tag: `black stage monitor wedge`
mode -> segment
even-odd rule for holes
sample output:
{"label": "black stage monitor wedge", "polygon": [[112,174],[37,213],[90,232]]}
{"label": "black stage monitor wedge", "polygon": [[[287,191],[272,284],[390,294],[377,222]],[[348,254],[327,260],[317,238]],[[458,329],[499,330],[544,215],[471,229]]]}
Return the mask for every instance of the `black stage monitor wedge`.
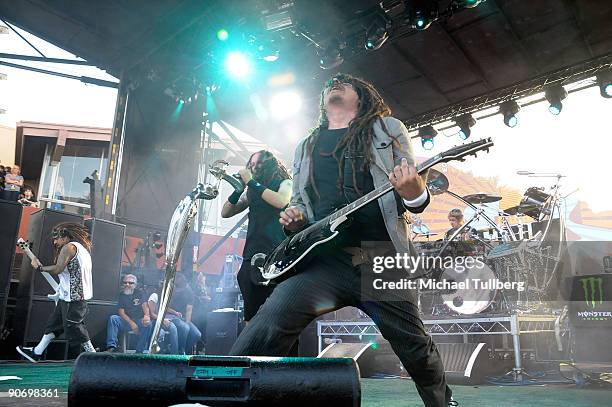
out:
{"label": "black stage monitor wedge", "polygon": [[125,225],[104,220],[98,219],[87,219],[84,224],[90,232],[92,244],[91,256],[92,260],[93,297],[95,300],[116,302],[118,299],[120,282],[121,264],[123,253],[125,234]]}
{"label": "black stage monitor wedge", "polygon": [[268,358],[246,357],[137,355],[103,353],[82,353],[75,363],[68,389],[68,407],[125,406],[145,405],[149,407],[167,406],[184,403],[198,403],[209,406],[225,406],[308,407],[317,406],[360,407],[360,386],[358,368],[351,358],[326,359],[306,358]]}
{"label": "black stage monitor wedge", "polygon": [[0,200],[0,332],[3,329],[6,317],[7,302],[9,294],[11,275],[19,229],[22,211],[22,207],[19,203],[2,200]]}

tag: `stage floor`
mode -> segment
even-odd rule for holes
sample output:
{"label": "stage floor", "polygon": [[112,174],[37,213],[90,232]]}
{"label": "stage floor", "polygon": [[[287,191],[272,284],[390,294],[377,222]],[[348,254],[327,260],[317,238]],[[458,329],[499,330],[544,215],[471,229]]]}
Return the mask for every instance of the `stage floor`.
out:
{"label": "stage floor", "polygon": [[[489,386],[452,386],[455,397],[459,402],[461,407],[481,406],[494,407],[509,407],[513,406],[530,407],[558,407],[563,406],[582,407],[609,406],[612,395],[612,390],[578,388],[573,385]],[[0,376],[16,376],[22,380],[0,380],[0,406],[12,407],[17,406],[66,406],[66,394],[72,367],[71,363],[46,363],[35,364],[15,363],[0,363]],[[362,379],[362,407],[417,407],[422,405],[413,383],[405,379]],[[58,389],[58,398],[8,398],[8,389]]]}

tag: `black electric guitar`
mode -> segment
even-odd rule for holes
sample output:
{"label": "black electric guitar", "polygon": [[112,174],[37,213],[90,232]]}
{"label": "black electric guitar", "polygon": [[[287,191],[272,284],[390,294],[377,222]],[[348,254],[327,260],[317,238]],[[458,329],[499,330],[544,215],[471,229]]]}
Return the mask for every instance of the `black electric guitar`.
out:
{"label": "black electric guitar", "polygon": [[[286,239],[270,254],[266,258],[261,270],[262,275],[267,284],[291,270],[317,246],[325,243],[333,239],[341,232],[340,225],[348,220],[350,215],[359,209],[393,190],[392,183],[388,182],[383,185],[364,195],[341,209],[314,223]],[[463,162],[466,156],[473,155],[480,151],[488,151],[493,144],[491,137],[452,148],[430,158],[417,166],[417,172],[421,174],[436,164],[457,160]]]}

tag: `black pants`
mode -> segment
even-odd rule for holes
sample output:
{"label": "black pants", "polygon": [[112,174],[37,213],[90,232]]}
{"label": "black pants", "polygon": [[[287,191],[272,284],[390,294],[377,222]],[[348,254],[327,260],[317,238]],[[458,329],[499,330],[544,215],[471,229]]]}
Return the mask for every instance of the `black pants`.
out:
{"label": "black pants", "polygon": [[264,286],[257,283],[264,280],[256,277],[260,276],[259,270],[252,266],[249,259],[244,259],[244,260],[237,275],[237,279],[244,302],[244,321],[250,321],[273,291],[273,287],[269,286]]}
{"label": "black pants", "polygon": [[87,301],[66,302],[59,300],[53,312],[49,318],[44,332],[45,334],[52,333],[58,338],[63,332],[70,343],[82,344],[90,340],[89,335],[84,320],[88,312]]}
{"label": "black pants", "polygon": [[312,320],[321,315],[348,306],[355,306],[369,315],[379,328],[384,338],[387,339],[414,381],[420,395],[426,407],[446,407],[452,393],[446,382],[442,361],[439,353],[431,338],[425,331],[412,295],[404,291],[396,301],[363,301],[361,297],[361,277],[359,268],[352,266],[350,256],[341,252],[333,255],[318,256],[300,273],[279,284],[238,338],[231,351],[231,355],[258,356],[286,356],[301,332]]}

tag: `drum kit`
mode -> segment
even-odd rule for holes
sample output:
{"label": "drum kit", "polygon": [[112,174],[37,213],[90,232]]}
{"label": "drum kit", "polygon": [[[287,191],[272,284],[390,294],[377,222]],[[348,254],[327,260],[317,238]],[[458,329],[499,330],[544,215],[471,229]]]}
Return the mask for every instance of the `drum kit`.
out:
{"label": "drum kit", "polygon": [[[435,234],[418,216],[412,215],[411,229],[415,244],[424,257],[443,257],[450,256],[457,260],[467,257],[479,257],[483,261],[468,265],[456,262],[428,270],[425,277],[441,281],[451,281],[457,288],[443,291],[420,290],[419,297],[422,313],[434,315],[471,315],[485,312],[493,314],[541,309],[557,270],[565,235],[564,223],[560,208],[562,199],[559,193],[559,174],[556,183],[548,192],[539,187],[531,187],[526,190],[519,204],[505,209],[499,209],[489,205],[503,200],[501,196],[488,193],[477,193],[461,196],[449,190],[449,179],[440,171],[430,169],[427,184],[431,196],[447,194],[455,198],[472,211],[470,217],[444,239],[430,240]],[[503,289],[492,283],[485,289],[469,281],[500,281],[504,287],[512,285],[513,289]],[[517,285],[525,290],[516,290]],[[534,234],[535,229],[541,230]]]}

